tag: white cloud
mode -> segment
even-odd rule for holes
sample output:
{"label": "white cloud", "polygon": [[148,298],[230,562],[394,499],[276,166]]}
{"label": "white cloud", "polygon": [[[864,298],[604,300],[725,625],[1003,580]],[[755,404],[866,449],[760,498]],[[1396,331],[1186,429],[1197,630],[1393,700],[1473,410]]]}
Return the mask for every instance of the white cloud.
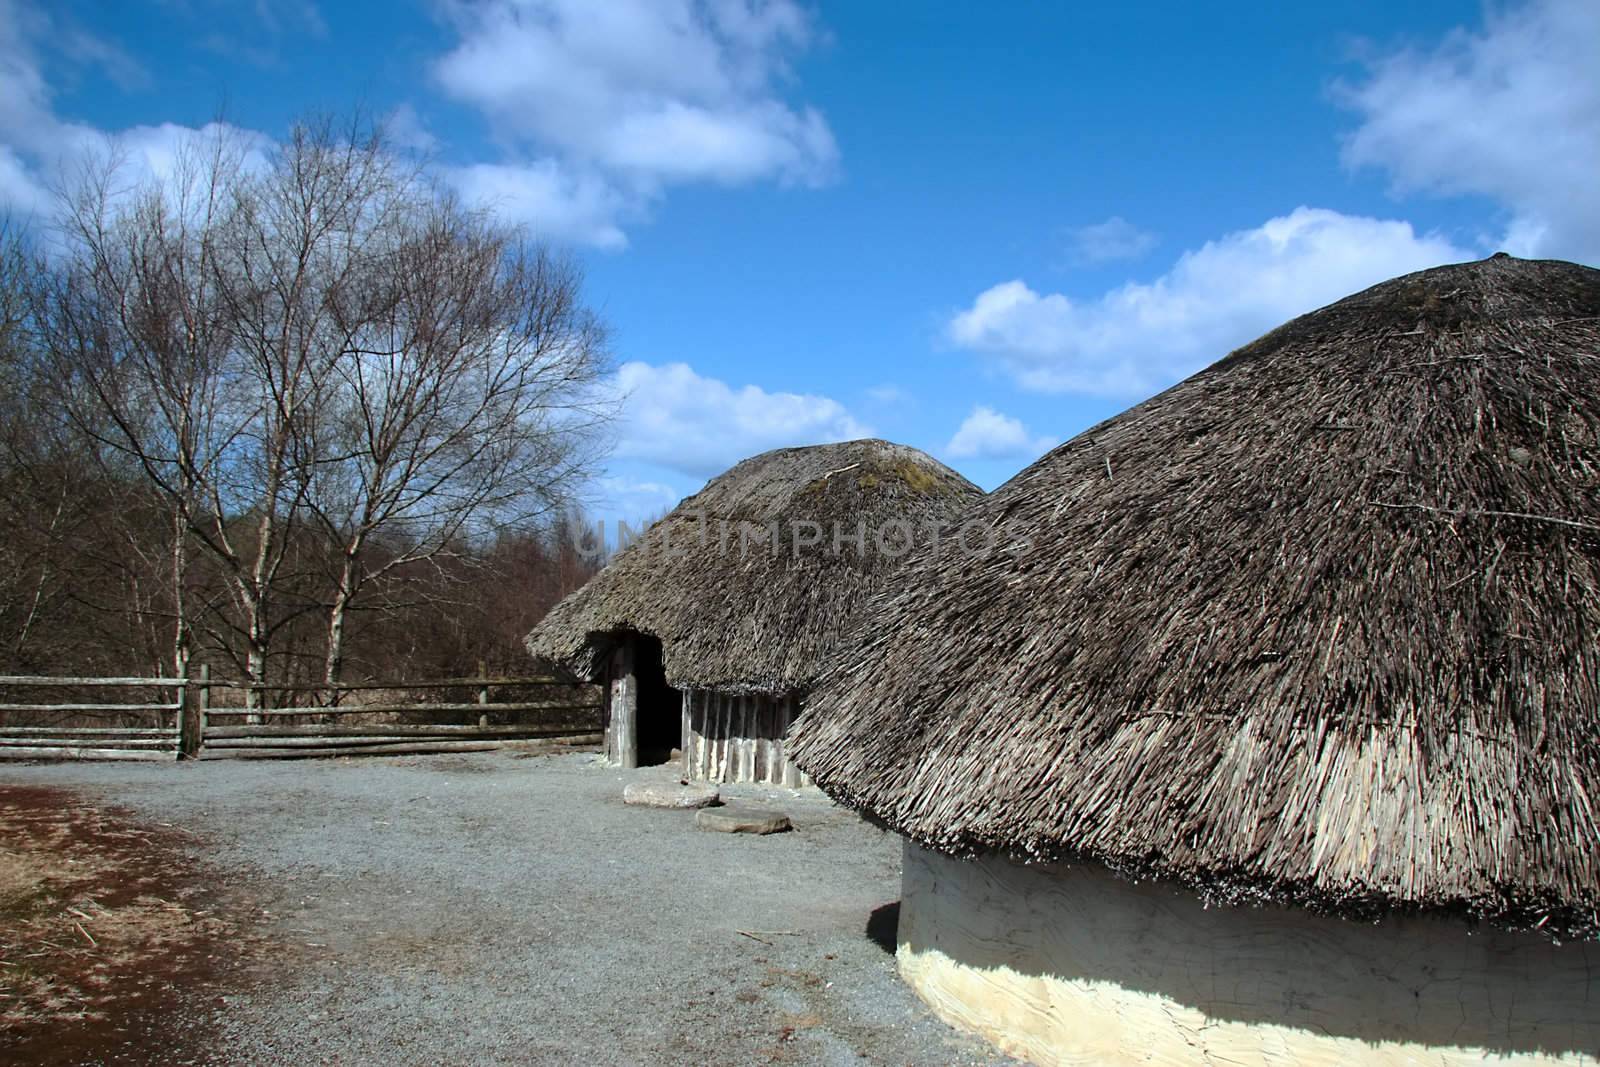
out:
{"label": "white cloud", "polygon": [[671,485],[647,478],[638,478],[624,474],[610,474],[595,481],[594,517],[600,520],[623,521],[636,525],[658,518],[677,505],[688,493]]}
{"label": "white cloud", "polygon": [[[494,209],[543,238],[612,249],[627,245],[624,226],[643,218],[672,185],[692,182],[817,184],[829,180],[837,166],[837,148],[825,119],[813,108],[786,102],[778,90],[790,79],[788,60],[812,45],[815,34],[808,15],[792,0],[632,0],[603,4],[571,0],[438,0],[457,39],[434,65],[437,83],[456,99],[479,108],[490,120],[505,152],[497,159],[459,160],[439,169],[469,203]],[[41,53],[48,48],[51,63],[94,65],[124,83],[135,84],[143,73],[120,49],[70,25],[64,15],[16,0],[0,1],[0,208],[32,212],[48,201],[47,187],[62,163],[87,149],[104,150],[105,132],[58,117]],[[328,32],[319,8],[307,0],[258,0],[255,9],[267,36]],[[120,132],[134,164],[171,157],[188,128],[165,124]],[[411,104],[400,105],[388,118],[396,145],[424,152],[442,149]]]}
{"label": "white cloud", "polygon": [[462,39],[436,66],[437,77],[451,95],[481,107],[504,132],[605,168],[666,181],[706,179],[733,182],[773,176],[804,182],[826,179],[836,159],[836,149],[826,123],[813,109],[789,107],[771,89],[784,70],[784,56],[809,44],[810,30],[806,15],[789,0],[760,3],[738,0],[702,5],[687,0],[629,0],[598,5],[584,0],[492,0],[473,4],[451,3],[447,9]]}
{"label": "white cloud", "polygon": [[48,138],[58,124],[51,111],[50,93],[33,43],[51,30],[51,23],[43,13],[13,0],[0,0],[0,103],[0,139],[14,148],[36,149],[42,140]]}
{"label": "white cloud", "polygon": [[529,196],[527,222],[541,229],[613,246],[622,243],[617,221],[638,216],[671,185],[695,182],[738,184],[761,180],[814,185],[831,179],[839,156],[831,130],[818,110],[785,102],[776,89],[788,76],[787,60],[813,43],[809,17],[791,0],[625,0],[598,5],[587,0],[445,0],[444,11],[460,39],[435,65],[435,77],[448,94],[483,111],[513,155],[496,170],[524,174],[541,189],[604,185],[604,190],[575,197]]}
{"label": "white cloud", "polygon": [[40,9],[0,0],[0,167],[0,210],[25,215],[49,213],[56,202],[51,190],[65,167],[87,160],[116,160],[120,188],[132,189],[151,177],[171,176],[184,149],[218,136],[229,137],[240,152],[258,155],[270,143],[262,134],[214,122],[198,129],[170,123],[136,126],[111,134],[85,124],[64,120],[55,113],[50,85],[40,53],[41,42],[50,42],[67,62],[100,66],[114,79],[136,77],[137,70],[116,45],[103,42]]}
{"label": "white cloud", "polygon": [[989,356],[1025,388],[1038,391],[1126,395],[1145,395],[1198,369],[1287,320],[1389,277],[1443,263],[1475,258],[1440,235],[1417,235],[1409,223],[1344,215],[1333,211],[1302,207],[1253,229],[1232,233],[1183,254],[1169,271],[1150,283],[1130,283],[1083,302],[1058,293],[1040,294],[1018,279],[992,286],[950,321],[947,331],[953,343]]}
{"label": "white cloud", "polygon": [[527,226],[541,238],[592,245],[613,250],[628,244],[618,218],[632,213],[626,199],[613,186],[596,176],[574,173],[554,160],[546,159],[524,164],[480,164],[445,168],[444,175],[470,204],[492,210],[503,219]]}
{"label": "white cloud", "polygon": [[718,379],[703,377],[683,362],[656,366],[640,362],[624,363],[616,377],[616,391],[625,397],[616,456],[647,461],[694,476],[709,477],[747,457],[772,448],[832,442],[870,436],[870,432],[842,404],[825,396],[768,391],[750,384],[737,389]]}
{"label": "white cloud", "polygon": [[892,406],[907,403],[912,399],[911,394],[900,386],[890,383],[884,383],[870,387],[865,390],[867,396],[876,403],[885,406]]}
{"label": "white cloud", "polygon": [[404,102],[392,109],[383,121],[383,133],[386,140],[401,149],[422,153],[431,153],[437,149],[439,141],[410,102]]}
{"label": "white cloud", "polygon": [[1021,421],[987,406],[980,405],[974,408],[962,423],[945,448],[946,455],[955,459],[1009,459],[1020,458],[1032,460],[1059,443],[1059,438],[1032,435]]}
{"label": "white cloud", "polygon": [[1507,208],[1510,217],[1500,244],[1513,254],[1600,260],[1600,52],[1600,5],[1593,0],[1540,0],[1515,9],[1489,7],[1480,33],[1457,29],[1431,51],[1405,50],[1376,58],[1363,82],[1336,86],[1336,97],[1362,115],[1362,125],[1345,141],[1344,154],[1349,165],[1386,168],[1399,191],[1486,195]]}
{"label": "white cloud", "polygon": [[1077,262],[1091,264],[1138,259],[1153,249],[1158,242],[1157,236],[1132,224],[1119,216],[1113,216],[1100,223],[1073,229],[1068,234],[1071,255]]}
{"label": "white cloud", "polygon": [[47,213],[51,205],[50,195],[24,161],[7,146],[0,145],[0,215],[10,214],[23,219]]}

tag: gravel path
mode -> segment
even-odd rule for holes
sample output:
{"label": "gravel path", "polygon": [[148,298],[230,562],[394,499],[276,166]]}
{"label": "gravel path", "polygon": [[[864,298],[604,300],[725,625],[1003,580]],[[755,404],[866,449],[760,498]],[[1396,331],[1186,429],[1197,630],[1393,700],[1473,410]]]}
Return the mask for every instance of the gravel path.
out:
{"label": "gravel path", "polygon": [[727,798],[779,805],[793,820],[796,832],[763,837],[699,832],[690,812],[624,807],[620,795],[627,781],[668,779],[663,767],[621,772],[586,754],[527,757],[496,751],[476,755],[300,761],[212,761],[190,764],[67,764],[0,767],[6,782],[64,786],[195,834],[196,854],[242,891],[270,948],[248,990],[213,1003],[201,1062],[249,1064],[984,1064],[1008,1061],[936,1020],[898,979],[883,941],[898,894],[899,844],[817,794],[739,785],[723,789]]}

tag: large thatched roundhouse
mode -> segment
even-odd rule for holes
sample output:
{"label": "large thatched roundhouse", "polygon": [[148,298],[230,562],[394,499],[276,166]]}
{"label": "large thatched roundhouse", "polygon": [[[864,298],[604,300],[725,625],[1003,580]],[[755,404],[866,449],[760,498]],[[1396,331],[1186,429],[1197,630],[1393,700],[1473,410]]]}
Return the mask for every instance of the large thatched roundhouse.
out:
{"label": "large thatched roundhouse", "polygon": [[1064,444],[979,503],[971,517],[995,527],[996,552],[910,563],[828,665],[791,737],[791,752],[824,790],[905,836],[899,955],[902,973],[941,1014],[1038,1063],[1362,1063],[1595,1062],[1600,1053],[1600,506],[1600,270],[1499,257],[1400,277],[1293,321],[1162,394]]}
{"label": "large thatched roundhouse", "polygon": [[919,450],[879,440],[860,441],[776,450],[747,459],[713,480],[617,554],[600,573],[554,608],[527,639],[532,655],[606,687],[608,757],[626,767],[657,760],[681,746],[686,776],[715,781],[767,781],[799,786],[804,778],[784,754],[784,734],[821,662],[860,603],[900,565],[915,541],[926,541],[980,497],[981,490]]}

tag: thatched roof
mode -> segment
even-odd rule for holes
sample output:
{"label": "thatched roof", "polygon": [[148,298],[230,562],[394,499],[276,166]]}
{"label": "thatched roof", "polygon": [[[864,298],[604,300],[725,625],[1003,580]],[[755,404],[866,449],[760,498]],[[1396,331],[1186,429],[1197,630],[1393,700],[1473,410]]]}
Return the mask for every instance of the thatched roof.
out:
{"label": "thatched roof", "polygon": [[982,558],[946,555],[937,568],[915,559],[842,644],[792,734],[792,754],[826,791],[923,845],[958,855],[997,850],[1025,860],[1092,858],[1130,875],[1177,877],[1219,899],[1259,896],[1351,913],[1437,907],[1586,938],[1600,932],[1600,270],[1499,256],[1397,278],[1293,321],[1167,391],[1065,443],[983,500],[971,518],[993,526],[1002,549]]}
{"label": "thatched roof", "polygon": [[[707,484],[615,556],[599,574],[555,607],[527,639],[532,655],[594,680],[618,633],[637,632],[659,637],[669,685],[779,694],[804,689],[863,598],[907,558],[901,521],[916,529],[921,540],[983,495],[975,486],[933,458],[913,448],[872,439],[773,451],[745,460]],[[864,553],[854,540],[864,522],[867,535]],[[777,523],[777,552],[770,536]]]}

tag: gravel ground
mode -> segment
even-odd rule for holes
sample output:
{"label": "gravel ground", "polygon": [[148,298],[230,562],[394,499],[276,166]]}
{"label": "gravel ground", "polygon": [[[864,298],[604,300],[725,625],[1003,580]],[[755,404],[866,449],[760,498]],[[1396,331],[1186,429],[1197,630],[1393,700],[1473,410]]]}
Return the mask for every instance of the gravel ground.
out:
{"label": "gravel ground", "polygon": [[935,1019],[899,980],[884,944],[898,894],[899,844],[817,793],[732,785],[724,797],[780,806],[794,821],[795,832],[764,837],[699,832],[690,812],[624,807],[620,795],[627,781],[669,779],[664,767],[620,772],[588,754],[533,756],[496,752],[472,755],[301,761],[211,761],[189,764],[62,764],[0,767],[7,783],[63,786],[193,834],[196,857],[226,878],[267,947],[241,989],[199,1005],[192,1059],[215,1064],[334,1064],[982,1064],[1010,1062]]}

